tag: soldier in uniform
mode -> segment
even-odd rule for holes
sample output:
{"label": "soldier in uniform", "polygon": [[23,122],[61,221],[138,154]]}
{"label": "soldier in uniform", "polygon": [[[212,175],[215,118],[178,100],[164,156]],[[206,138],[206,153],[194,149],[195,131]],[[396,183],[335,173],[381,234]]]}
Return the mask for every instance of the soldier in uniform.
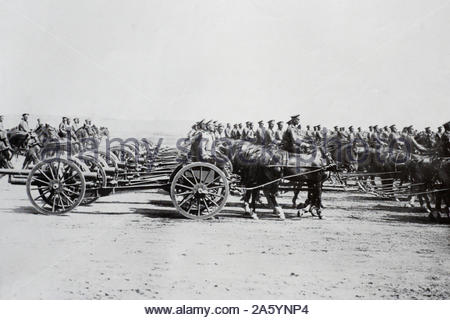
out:
{"label": "soldier in uniform", "polygon": [[31,131],[28,123],[29,115],[28,113],[23,113],[22,116],[21,120],[17,128],[18,130],[22,132],[29,133]]}
{"label": "soldier in uniform", "polygon": [[423,146],[416,141],[414,135],[414,130],[412,125],[408,127],[407,128],[407,133],[404,137],[405,140],[404,145],[407,149],[407,151],[414,154],[414,153],[418,153],[418,151],[422,152],[426,152],[429,150]]}
{"label": "soldier in uniform", "polygon": [[255,132],[252,121],[251,123],[250,121],[249,124],[245,140],[251,142],[255,143]]}
{"label": "soldier in uniform", "polygon": [[283,126],[284,128],[284,122],[282,121],[278,121],[277,124],[277,130],[275,130],[275,134],[274,139],[275,137],[275,142],[276,144],[280,144],[282,140],[284,132]]}
{"label": "soldier in uniform", "polygon": [[40,118],[37,118],[36,121],[37,121],[37,125],[34,131],[37,131],[43,128],[43,125]]}
{"label": "soldier in uniform", "polygon": [[380,133],[378,129],[378,125],[375,125],[374,124],[372,133],[369,138],[369,146],[373,148],[379,148],[377,147],[388,145],[380,139]]}
{"label": "soldier in uniform", "polygon": [[250,121],[246,121],[245,123],[245,127],[242,128],[241,135],[241,139],[243,140],[247,140],[248,133],[250,124]]}
{"label": "soldier in uniform", "polygon": [[226,127],[224,131],[224,135],[227,139],[231,139],[232,137],[231,133],[232,129],[231,125],[232,124],[228,123],[227,122]]}
{"label": "soldier in uniform", "polygon": [[355,139],[359,141],[358,142],[359,144],[364,143],[365,139],[365,133],[363,132],[361,127],[360,126],[357,128],[357,132],[355,134]]}
{"label": "soldier in uniform", "polygon": [[243,125],[242,123],[239,123],[238,126],[239,135],[240,139],[243,139],[243,128],[244,130]]}
{"label": "soldier in uniform", "polygon": [[268,123],[268,127],[265,131],[264,140],[264,144],[268,146],[277,144],[277,142],[275,136],[275,132],[274,128],[275,124],[275,120],[269,120]]}
{"label": "soldier in uniform", "polygon": [[187,139],[190,140],[191,140],[193,136],[195,136],[198,130],[198,123],[200,122],[197,122],[193,124],[187,135]]}
{"label": "soldier in uniform", "polygon": [[67,123],[67,117],[62,117],[62,121],[59,125],[58,135],[62,138],[68,137],[67,136],[67,132],[70,131],[69,127]]}
{"label": "soldier in uniform", "polygon": [[240,136],[240,132],[238,128],[238,124],[234,124],[233,127],[233,129],[231,131],[231,138],[233,139],[237,139],[237,140],[241,138]]}
{"label": "soldier in uniform", "polygon": [[336,138],[339,136],[339,128],[336,124],[333,128],[334,129],[331,133],[332,136]]}
{"label": "soldier in uniform", "polygon": [[[306,125],[305,136],[305,138],[309,139],[313,138],[314,134],[314,133],[311,129],[310,125]],[[316,130],[316,126],[314,126],[314,131]]]}
{"label": "soldier in uniform", "polygon": [[449,158],[450,156],[450,121],[446,123],[443,126],[445,130],[442,134],[440,138],[437,150],[438,150],[438,154],[440,157]]}
{"label": "soldier in uniform", "polygon": [[264,143],[265,133],[264,122],[265,121],[261,120],[258,122],[259,126],[255,132],[255,143],[261,145],[265,144]]}
{"label": "soldier in uniform", "polygon": [[404,143],[402,140],[404,140],[402,136],[399,134],[395,125],[396,124],[394,124],[390,126],[390,129],[391,131],[388,138],[388,144],[391,149],[400,149],[403,147]]}
{"label": "soldier in uniform", "polygon": [[199,141],[200,141],[199,152],[199,159],[197,160],[210,162],[214,159],[213,158],[212,152],[214,147],[215,137],[214,135],[215,127],[214,123],[212,121],[208,121],[205,125],[206,125],[206,130],[202,132]]}
{"label": "soldier in uniform", "polygon": [[435,134],[435,139],[436,141],[440,140],[441,137],[443,133],[443,128],[444,127],[440,126],[439,125],[438,130]]}
{"label": "soldier in uniform", "polygon": [[73,123],[72,127],[75,133],[81,128],[80,119],[78,118],[74,118],[73,121]]}
{"label": "soldier in uniform", "polygon": [[94,137],[94,133],[91,126],[90,121],[89,119],[85,119],[85,122],[83,126],[85,130],[88,137],[92,138]]}
{"label": "soldier in uniform", "polygon": [[389,131],[388,126],[384,126],[380,133],[379,139],[380,138],[384,143],[388,143],[389,135]]}
{"label": "soldier in uniform", "polygon": [[299,115],[295,115],[291,117],[290,124],[284,133],[281,143],[281,148],[289,152],[296,153],[301,153],[302,143],[301,134],[300,130],[298,126],[300,122]]}
{"label": "soldier in uniform", "polygon": [[0,168],[2,167],[12,169],[13,167],[10,161],[12,157],[12,149],[11,147],[8,139],[6,130],[4,129],[3,122],[3,115],[0,115]]}
{"label": "soldier in uniform", "polygon": [[219,140],[225,137],[224,128],[223,124],[221,123],[220,122],[217,126],[217,128],[215,132],[215,139],[218,140]]}
{"label": "soldier in uniform", "polygon": [[435,145],[436,141],[430,127],[426,127],[425,130],[424,135],[422,139],[424,147],[428,148],[432,148]]}
{"label": "soldier in uniform", "polygon": [[352,125],[348,127],[349,132],[348,133],[348,142],[351,143],[355,143],[356,141],[356,133],[355,133],[353,125]]}
{"label": "soldier in uniform", "polygon": [[313,140],[315,141],[316,145],[318,145],[322,144],[323,139],[324,141],[325,136],[320,124],[316,126],[315,125],[316,131],[314,133]]}

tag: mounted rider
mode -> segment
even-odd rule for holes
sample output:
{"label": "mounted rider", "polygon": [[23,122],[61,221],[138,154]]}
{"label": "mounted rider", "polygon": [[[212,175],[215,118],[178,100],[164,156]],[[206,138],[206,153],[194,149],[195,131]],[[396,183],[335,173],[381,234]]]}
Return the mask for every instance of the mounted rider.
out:
{"label": "mounted rider", "polygon": [[240,132],[238,128],[238,124],[234,124],[233,127],[233,129],[231,131],[231,138],[234,139],[241,139]]}
{"label": "mounted rider", "polygon": [[265,131],[264,136],[264,144],[268,146],[271,145],[276,145],[277,143],[276,139],[275,138],[274,124],[275,120],[269,120],[268,123],[268,127]]}
{"label": "mounted rider", "polygon": [[387,146],[387,143],[383,141],[380,137],[380,130],[378,129],[378,125],[374,125],[373,128],[373,130],[369,137],[369,141],[368,142],[370,147],[374,148],[378,148],[382,146]]}
{"label": "mounted rider", "polygon": [[64,116],[62,119],[61,123],[59,125],[58,129],[58,133],[59,137],[64,138],[66,138],[68,134],[71,130],[71,129],[68,123],[68,118]]}
{"label": "mounted rider", "polygon": [[388,142],[389,148],[393,149],[394,150],[399,150],[403,148],[404,144],[404,140],[401,134],[398,132],[395,124],[394,124],[390,126],[390,129],[391,131],[388,138]]}
{"label": "mounted rider", "polygon": [[304,147],[309,147],[309,145],[304,143],[302,139],[302,133],[299,127],[300,121],[300,115],[291,116],[290,124],[284,133],[281,143],[281,149],[293,153],[300,153]]}
{"label": "mounted rider", "polygon": [[77,118],[73,118],[73,120],[72,129],[74,130],[75,134],[82,126],[80,123],[80,119],[76,117]]}
{"label": "mounted rider", "polygon": [[439,141],[437,151],[438,149],[438,154],[440,157],[449,158],[450,156],[450,121],[443,125],[444,129],[444,131],[441,136]]}
{"label": "mounted rider", "polygon": [[282,140],[284,133],[284,122],[282,121],[278,121],[277,124],[277,129],[275,130],[275,134],[274,139],[275,137],[275,142],[276,144],[280,144]]}
{"label": "mounted rider", "polygon": [[259,126],[255,132],[255,143],[261,145],[265,144],[264,143],[265,135],[265,131],[264,122],[265,121],[261,120],[258,122]]}
{"label": "mounted rider", "polygon": [[232,133],[231,135],[232,129],[231,125],[232,124],[228,123],[227,122],[226,127],[224,130],[224,136],[229,139],[233,138],[232,137]]}
{"label": "mounted rider", "polygon": [[0,167],[8,168],[12,169],[13,167],[10,161],[12,157],[12,149],[7,136],[6,130],[4,130],[3,121],[3,115],[0,115]]}
{"label": "mounted rider", "polygon": [[251,142],[255,142],[255,132],[253,127],[253,123],[249,121],[247,122],[247,126],[248,127],[244,128],[243,135],[243,140]]}
{"label": "mounted rider", "polygon": [[403,135],[404,141],[404,146],[407,150],[406,151],[412,154],[418,153],[419,151],[421,152],[425,152],[430,151],[416,141],[414,136],[415,136],[413,127],[412,125],[406,128],[406,134]]}
{"label": "mounted rider", "polygon": [[28,113],[24,113],[23,115],[22,113],[22,117],[17,128],[18,131],[26,133],[30,133],[31,131],[28,121],[29,117],[29,115]]}
{"label": "mounted rider", "polygon": [[421,140],[424,147],[428,148],[432,148],[436,143],[435,136],[430,127],[426,127],[425,130],[421,136]]}
{"label": "mounted rider", "polygon": [[202,161],[211,162],[213,159],[213,150],[215,141],[214,130],[214,125],[212,121],[209,121],[204,124],[203,130],[199,130],[198,134],[194,140],[191,144],[191,156],[194,161]]}
{"label": "mounted rider", "polygon": [[218,140],[224,138],[225,138],[224,127],[222,123],[219,123],[217,126],[217,128],[214,133],[215,139]]}

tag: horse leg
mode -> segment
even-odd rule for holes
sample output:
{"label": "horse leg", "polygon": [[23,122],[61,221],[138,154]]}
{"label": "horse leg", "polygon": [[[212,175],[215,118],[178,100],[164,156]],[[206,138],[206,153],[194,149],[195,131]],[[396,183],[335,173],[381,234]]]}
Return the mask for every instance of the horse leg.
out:
{"label": "horse leg", "polygon": [[244,195],[243,195],[242,199],[244,203],[244,209],[245,215],[251,215],[250,207],[249,203],[251,195],[251,191],[245,191]]}
{"label": "horse leg", "polygon": [[407,205],[405,206],[410,207],[415,207],[415,204],[414,203],[417,197],[416,195],[412,195]]}
{"label": "horse leg", "polygon": [[285,216],[284,212],[281,207],[278,203],[276,197],[276,190],[266,189],[263,190],[263,191],[266,198],[270,206],[273,210],[273,213],[278,216],[281,220],[285,220]]}
{"label": "horse leg", "polygon": [[313,185],[312,199],[312,203],[310,207],[310,211],[311,215],[316,216],[316,215],[320,218],[318,219],[322,219],[321,212],[321,191],[320,184],[317,184],[317,183]]}
{"label": "horse leg", "polygon": [[251,203],[251,215],[252,219],[258,220],[259,218],[257,214],[256,213],[256,203],[259,197],[259,189],[254,189],[256,190],[252,190],[251,195],[252,200]]}
{"label": "horse leg", "polygon": [[299,205],[299,208],[303,209],[303,212],[310,212],[312,215],[311,208],[314,197],[314,192],[312,184],[309,181],[308,183],[308,191],[307,198],[303,204]]}
{"label": "horse leg", "polygon": [[426,202],[425,208],[426,212],[431,213],[432,210],[430,201],[430,197],[426,194],[422,197],[425,199],[425,204]]}
{"label": "horse leg", "polygon": [[28,154],[28,152],[25,156],[24,163],[23,161],[22,169],[26,169],[27,168],[29,163],[30,163],[30,158]]}
{"label": "horse leg", "polygon": [[292,199],[292,202],[293,208],[296,208],[296,202],[298,199],[299,194],[302,188],[302,183],[298,182],[295,182],[294,185],[294,195]]}

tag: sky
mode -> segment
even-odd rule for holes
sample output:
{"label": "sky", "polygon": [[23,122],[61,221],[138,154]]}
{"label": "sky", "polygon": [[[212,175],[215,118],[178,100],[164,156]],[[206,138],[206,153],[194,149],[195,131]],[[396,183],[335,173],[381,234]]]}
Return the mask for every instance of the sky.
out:
{"label": "sky", "polygon": [[222,121],[288,120],[291,114],[300,114],[302,123],[332,125],[408,124],[437,126],[450,119],[450,0],[326,0],[316,1],[294,0],[52,0],[0,0],[0,113],[9,114],[29,112],[35,115],[72,116],[148,120],[179,120],[190,121],[213,118]]}

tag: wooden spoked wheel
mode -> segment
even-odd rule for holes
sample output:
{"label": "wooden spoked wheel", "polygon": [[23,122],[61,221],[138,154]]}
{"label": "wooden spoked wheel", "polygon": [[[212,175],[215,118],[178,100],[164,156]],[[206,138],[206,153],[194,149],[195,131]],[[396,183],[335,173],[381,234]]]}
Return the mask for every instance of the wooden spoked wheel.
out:
{"label": "wooden spoked wheel", "polygon": [[136,165],[138,161],[137,157],[135,152],[134,152],[128,148],[124,147],[115,147],[110,149],[111,153],[115,155],[120,162],[126,166],[132,165]]}
{"label": "wooden spoked wheel", "polygon": [[220,212],[225,205],[229,194],[229,187],[227,179],[224,173],[213,164],[199,162],[195,162],[185,166],[178,171],[174,177],[172,182],[170,191],[172,200],[178,212],[187,218],[199,220],[211,218]]}
{"label": "wooden spoked wheel", "polygon": [[102,160],[94,158],[94,157],[86,155],[80,155],[76,157],[83,162],[91,173],[95,173],[97,176],[95,180],[86,182],[86,190],[85,195],[80,205],[88,205],[96,201],[100,197],[98,191],[102,188],[106,186],[107,180],[106,173],[104,169],[104,165]]}
{"label": "wooden spoked wheel", "polygon": [[82,201],[84,197],[86,189],[86,182],[81,170],[78,167],[75,162],[61,158],[52,158],[44,160],[33,167],[28,176],[26,187],[28,197],[33,206],[39,213],[46,214],[62,214],[70,211],[77,207]]}
{"label": "wooden spoked wheel", "polygon": [[99,160],[102,164],[106,163],[108,168],[109,167],[113,169],[117,169],[120,161],[114,153],[96,150],[95,152],[87,153],[84,154],[87,155],[92,156]]}

